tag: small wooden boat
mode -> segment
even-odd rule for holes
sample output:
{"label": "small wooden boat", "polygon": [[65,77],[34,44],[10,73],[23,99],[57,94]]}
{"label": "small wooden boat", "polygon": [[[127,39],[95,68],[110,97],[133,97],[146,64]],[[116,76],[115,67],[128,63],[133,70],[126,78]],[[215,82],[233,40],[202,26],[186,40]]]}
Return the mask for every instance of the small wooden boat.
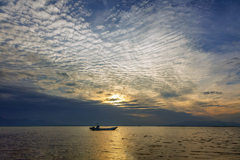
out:
{"label": "small wooden boat", "polygon": [[95,127],[90,127],[89,129],[93,131],[97,131],[108,130],[114,130],[118,127],[105,128]]}

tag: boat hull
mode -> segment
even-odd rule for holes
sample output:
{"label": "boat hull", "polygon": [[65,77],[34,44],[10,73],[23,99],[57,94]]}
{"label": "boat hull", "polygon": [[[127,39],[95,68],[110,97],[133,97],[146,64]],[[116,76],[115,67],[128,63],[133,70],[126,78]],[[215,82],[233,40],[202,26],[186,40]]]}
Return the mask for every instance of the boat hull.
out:
{"label": "boat hull", "polygon": [[93,131],[99,131],[110,130],[114,130],[118,127],[106,128],[100,128],[90,127],[89,129]]}

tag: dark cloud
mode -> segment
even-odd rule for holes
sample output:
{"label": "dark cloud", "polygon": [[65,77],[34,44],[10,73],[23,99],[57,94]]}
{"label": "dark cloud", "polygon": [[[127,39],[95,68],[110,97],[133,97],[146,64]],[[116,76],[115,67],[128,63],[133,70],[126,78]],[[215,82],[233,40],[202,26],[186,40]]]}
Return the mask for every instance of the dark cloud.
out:
{"label": "dark cloud", "polygon": [[[115,107],[111,105],[103,105],[96,101],[84,101],[80,100],[63,98],[49,95],[37,92],[34,88],[29,87],[13,86],[0,85],[0,95],[6,95],[6,97],[0,96],[0,112],[2,117],[11,119],[22,118],[26,118],[34,120],[38,120],[39,119],[51,121],[59,124],[74,125],[92,125],[98,122],[103,125],[157,125],[173,123],[181,121],[191,120],[195,120],[201,117],[194,117],[189,114],[181,112],[175,112],[162,109],[142,109],[145,107],[138,107],[134,109],[131,107],[129,108]],[[140,117],[143,115],[148,115],[145,117]],[[140,116],[135,116],[139,114]]]}
{"label": "dark cloud", "polygon": [[[125,108],[130,107],[128,108],[132,107],[136,108],[142,104],[130,104],[126,102],[127,103],[122,102],[119,104],[124,105]],[[142,108],[149,108],[147,107],[139,107]]]}
{"label": "dark cloud", "polygon": [[136,99],[131,101],[129,102],[138,102],[138,100]]}
{"label": "dark cloud", "polygon": [[202,93],[205,95],[214,94],[222,94],[222,92],[212,91],[207,91]]}
{"label": "dark cloud", "polygon": [[177,97],[180,95],[178,94],[174,91],[170,91],[172,92],[161,92],[161,96],[164,98],[172,98]]}
{"label": "dark cloud", "polygon": [[194,104],[202,106],[207,106],[209,104],[206,102],[202,102],[196,101]]}
{"label": "dark cloud", "polygon": [[66,83],[67,86],[76,86],[76,83],[72,82],[70,83]]}
{"label": "dark cloud", "polygon": [[31,77],[35,77],[35,75],[25,72],[18,72],[18,74],[27,75],[25,76]]}
{"label": "dark cloud", "polygon": [[228,107],[228,105],[221,105],[214,101],[206,102],[196,101],[194,104],[194,105],[204,107],[202,108],[207,107]]}
{"label": "dark cloud", "polygon": [[231,65],[229,64],[233,65],[231,64],[236,65],[240,65],[240,59],[238,57],[234,57],[234,58],[227,60],[224,62],[222,63],[226,63],[224,64]]}
{"label": "dark cloud", "polygon": [[229,107],[226,105],[215,105],[212,104],[208,105],[208,107]]}
{"label": "dark cloud", "polygon": [[104,91],[103,91],[99,91],[95,93],[100,94],[104,93]]}
{"label": "dark cloud", "polygon": [[70,77],[67,75],[69,74],[62,72],[64,73],[57,72],[57,74],[66,78]]}
{"label": "dark cloud", "polygon": [[118,101],[122,99],[119,98],[109,98],[105,99],[105,101]]}
{"label": "dark cloud", "polygon": [[75,93],[75,91],[74,91],[65,91],[65,93],[70,93],[68,94]]}

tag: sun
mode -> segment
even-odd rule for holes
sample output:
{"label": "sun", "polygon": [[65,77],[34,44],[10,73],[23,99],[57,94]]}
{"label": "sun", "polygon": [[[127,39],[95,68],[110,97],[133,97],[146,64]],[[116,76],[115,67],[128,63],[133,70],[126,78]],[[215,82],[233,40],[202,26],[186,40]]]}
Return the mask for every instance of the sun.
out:
{"label": "sun", "polygon": [[115,94],[111,96],[106,98],[104,102],[107,103],[109,103],[115,105],[121,105],[121,102],[124,102],[124,100],[123,96],[120,96],[119,94]]}

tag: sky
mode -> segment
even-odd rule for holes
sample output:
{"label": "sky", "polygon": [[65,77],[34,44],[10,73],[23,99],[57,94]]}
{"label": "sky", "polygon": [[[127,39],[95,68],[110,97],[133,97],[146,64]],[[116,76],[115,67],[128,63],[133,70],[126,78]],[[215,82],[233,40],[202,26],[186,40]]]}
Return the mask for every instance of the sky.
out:
{"label": "sky", "polygon": [[109,125],[161,125],[186,121],[215,120],[240,122],[240,0],[204,0],[200,1],[191,0],[86,0],[3,0],[0,3],[0,116],[7,119],[25,118],[33,120],[45,120],[68,125],[89,125],[98,123]]}

